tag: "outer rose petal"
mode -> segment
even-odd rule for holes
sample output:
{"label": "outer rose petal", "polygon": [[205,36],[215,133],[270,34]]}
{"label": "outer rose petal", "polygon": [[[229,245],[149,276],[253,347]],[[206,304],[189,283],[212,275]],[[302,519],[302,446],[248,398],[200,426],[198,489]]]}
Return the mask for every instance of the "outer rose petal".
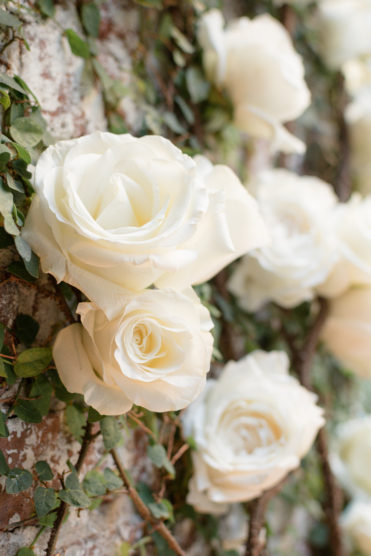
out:
{"label": "outer rose petal", "polygon": [[120,389],[107,386],[95,374],[83,344],[82,337],[83,328],[81,324],[77,323],[69,326],[60,331],[53,346],[53,357],[61,379],[68,391],[83,394],[87,404],[92,406],[103,415],[116,415],[126,413],[132,407],[132,403]]}

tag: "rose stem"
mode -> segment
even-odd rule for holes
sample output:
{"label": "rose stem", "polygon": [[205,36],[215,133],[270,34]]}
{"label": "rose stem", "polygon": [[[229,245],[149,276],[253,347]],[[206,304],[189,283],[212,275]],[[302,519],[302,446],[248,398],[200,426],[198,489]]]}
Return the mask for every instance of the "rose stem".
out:
{"label": "rose stem", "polygon": [[179,545],[177,541],[166,527],[162,521],[159,521],[153,517],[150,511],[140,498],[139,495],[135,489],[131,484],[119,457],[115,449],[112,449],[110,452],[121,477],[128,492],[128,494],[133,502],[138,512],[145,521],[150,523],[167,542],[170,548],[179,556],[186,556],[186,554]]}
{"label": "rose stem", "polygon": [[[57,516],[52,529],[50,535],[46,552],[46,556],[52,556],[54,551],[58,535],[66,514],[68,506],[63,500],[58,509]],[[92,423],[87,423],[78,458],[75,467],[78,474],[81,468],[85,458],[87,454],[88,449],[92,440],[97,436],[91,436]]]}

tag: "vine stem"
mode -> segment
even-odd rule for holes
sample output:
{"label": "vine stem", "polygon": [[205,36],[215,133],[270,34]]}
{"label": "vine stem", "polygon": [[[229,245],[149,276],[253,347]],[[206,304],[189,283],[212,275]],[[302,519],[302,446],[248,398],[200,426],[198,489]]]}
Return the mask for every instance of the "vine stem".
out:
{"label": "vine stem", "polygon": [[[57,513],[57,517],[55,521],[49,538],[48,545],[46,551],[46,556],[52,556],[54,551],[60,529],[65,517],[67,512],[68,506],[63,500],[58,509]],[[78,474],[81,468],[87,453],[91,440],[96,437],[91,435],[92,423],[87,423],[78,458],[75,467]]]}
{"label": "vine stem", "polygon": [[131,484],[127,474],[115,449],[111,449],[110,454],[111,452],[112,457],[126,488],[127,488],[128,494],[133,502],[138,512],[145,522],[149,522],[167,542],[169,547],[179,556],[186,556],[186,553],[182,549],[175,538],[162,521],[158,521],[151,513],[150,511],[141,499],[135,488]]}

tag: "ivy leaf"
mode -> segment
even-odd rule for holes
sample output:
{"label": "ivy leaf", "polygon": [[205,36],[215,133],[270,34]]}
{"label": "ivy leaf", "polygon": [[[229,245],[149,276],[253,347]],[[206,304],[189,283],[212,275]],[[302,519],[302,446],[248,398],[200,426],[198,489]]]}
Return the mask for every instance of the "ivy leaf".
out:
{"label": "ivy leaf", "polygon": [[6,146],[0,143],[0,171],[4,171],[7,165],[11,158],[12,153],[11,152]]}
{"label": "ivy leaf", "polygon": [[39,410],[36,403],[31,400],[25,400],[19,399],[15,404],[13,410],[15,415],[19,418],[26,422],[33,423],[41,423],[43,415]]}
{"label": "ivy leaf", "polygon": [[79,37],[75,31],[71,29],[67,29],[64,33],[69,43],[72,53],[77,56],[87,59],[90,57],[90,50],[88,44],[84,40]]}
{"label": "ivy leaf", "polygon": [[56,512],[52,512],[48,514],[48,515],[40,517],[39,520],[40,525],[47,527],[52,527],[57,517],[57,513]]}
{"label": "ivy leaf", "polygon": [[14,330],[17,337],[19,341],[25,343],[23,344],[30,345],[34,341],[39,329],[39,323],[29,315],[20,313],[17,316],[14,322]]}
{"label": "ivy leaf", "polygon": [[0,376],[6,379],[8,385],[13,385],[17,379],[17,378],[10,363],[0,358]]}
{"label": "ivy leaf", "polygon": [[0,83],[7,86],[7,87],[12,89],[24,95],[26,94],[26,91],[19,85],[15,79],[1,72],[0,73]]}
{"label": "ivy leaf", "polygon": [[19,354],[14,366],[15,373],[20,377],[24,378],[36,376],[39,374],[48,366],[52,359],[52,352],[50,347],[34,347],[26,350]]}
{"label": "ivy leaf", "polygon": [[4,111],[8,109],[11,104],[10,98],[8,93],[5,92],[0,89],[0,103],[2,106],[4,110]]}
{"label": "ivy leaf", "polygon": [[86,420],[87,420],[86,416],[82,411],[77,409],[74,405],[68,405],[65,411],[65,416],[67,425],[69,430],[72,435],[77,441],[81,443],[84,433],[84,428],[86,425]]}
{"label": "ivy leaf", "polygon": [[31,283],[35,281],[35,278],[28,273],[23,263],[19,261],[15,261],[8,266],[7,271],[12,274],[26,281],[31,282]]}
{"label": "ivy leaf", "polygon": [[24,469],[18,468],[12,468],[7,474],[5,487],[8,494],[16,494],[22,492],[26,490],[31,486],[33,482],[33,478],[32,474],[28,471]]}
{"label": "ivy leaf", "polygon": [[23,259],[24,264],[27,271],[33,278],[38,278],[39,276],[39,266],[40,260],[38,256],[32,251],[31,253],[31,257],[29,261],[27,261]]}
{"label": "ivy leaf", "polygon": [[174,521],[173,509],[171,504],[168,500],[164,499],[158,502],[148,503],[148,507],[153,515],[157,519],[169,519],[170,521]]}
{"label": "ivy leaf", "polygon": [[190,95],[192,101],[196,104],[202,101],[207,99],[210,89],[210,84],[205,78],[202,72],[199,68],[195,67],[188,67],[185,75],[187,88]]}
{"label": "ivy leaf", "polygon": [[31,163],[31,156],[27,150],[23,147],[17,143],[13,142],[12,143],[12,144],[16,150],[19,158],[21,158],[27,165]]}
{"label": "ivy leaf", "polygon": [[55,14],[55,8],[53,0],[37,0],[36,4],[44,16],[52,18]]}
{"label": "ivy leaf", "polygon": [[31,401],[43,417],[48,413],[50,406],[51,398],[53,390],[52,386],[48,380],[44,375],[39,375],[36,379],[33,384],[30,392],[30,396],[37,399]]}
{"label": "ivy leaf", "polygon": [[104,448],[108,451],[115,447],[121,439],[122,435],[117,421],[115,417],[105,416],[100,422],[100,427],[103,437]]}
{"label": "ivy leaf", "polygon": [[1,411],[0,413],[0,437],[5,438],[9,436],[9,431],[6,422],[6,417]]}
{"label": "ivy leaf", "polygon": [[14,235],[19,235],[19,230],[16,225],[14,221],[12,216],[13,204],[13,196],[10,192],[5,189],[3,180],[0,177],[0,212],[4,219],[4,227],[7,233]]}
{"label": "ivy leaf", "polygon": [[36,146],[41,140],[44,132],[44,126],[41,124],[40,119],[31,114],[31,116],[16,118],[10,127],[10,133],[13,139],[22,146],[27,148]]}
{"label": "ivy leaf", "polygon": [[91,423],[93,423],[102,420],[104,416],[102,415],[92,407],[89,407],[88,414],[88,422]]}
{"label": "ivy leaf", "polygon": [[1,9],[0,12],[0,25],[2,25],[10,27],[18,27],[20,26],[22,22],[14,15]]}
{"label": "ivy leaf", "polygon": [[36,461],[35,467],[38,477],[40,481],[48,481],[53,479],[53,473],[49,465],[46,461],[42,460],[41,460],[37,462]]}
{"label": "ivy leaf", "polygon": [[59,501],[57,498],[55,490],[51,488],[46,488],[39,485],[35,490],[33,497],[34,502],[36,511],[38,517],[42,517],[49,513],[49,512],[59,506]]}
{"label": "ivy leaf", "polygon": [[67,489],[59,491],[59,498],[68,504],[79,507],[86,508],[90,506],[91,502],[90,498],[85,494],[81,488],[77,489]]}
{"label": "ivy leaf", "polygon": [[123,486],[123,482],[122,480],[115,472],[108,468],[105,468],[103,472],[104,477],[107,490],[111,491],[119,488]]}
{"label": "ivy leaf", "polygon": [[170,475],[175,476],[175,471],[174,467],[168,458],[165,448],[161,444],[157,444],[148,446],[147,450],[147,454],[156,467],[160,468],[164,468],[168,471]]}
{"label": "ivy leaf", "polygon": [[100,496],[106,493],[106,483],[104,475],[95,470],[89,470],[86,474],[83,480],[82,485],[86,493],[90,496]]}
{"label": "ivy leaf", "polygon": [[93,3],[86,3],[88,4],[83,4],[82,9],[82,23],[87,34],[95,38],[97,38],[99,34],[100,17],[100,13],[98,7]]}
{"label": "ivy leaf", "polygon": [[7,475],[10,470],[4,455],[2,451],[0,449],[0,475]]}
{"label": "ivy leaf", "polygon": [[31,549],[28,547],[21,547],[17,552],[16,556],[36,556],[35,552]]}

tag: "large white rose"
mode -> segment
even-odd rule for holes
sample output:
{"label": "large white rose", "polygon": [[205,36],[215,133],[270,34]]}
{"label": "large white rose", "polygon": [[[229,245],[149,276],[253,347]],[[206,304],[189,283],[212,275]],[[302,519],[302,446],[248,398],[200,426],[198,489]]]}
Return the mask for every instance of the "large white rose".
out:
{"label": "large white rose", "polygon": [[333,221],[333,232],[335,237],[338,260],[325,282],[318,289],[319,293],[324,296],[333,297],[340,295],[353,285],[360,285],[371,284],[371,195],[363,199],[359,194],[353,194],[352,198],[346,203],[339,203],[335,211]]}
{"label": "large white rose", "polygon": [[223,16],[219,10],[211,10],[202,17],[199,26],[199,41],[204,50],[204,65],[209,78],[219,86],[225,88],[231,97],[235,111],[235,123],[242,130],[254,136],[272,139],[272,148],[288,151],[303,152],[304,144],[289,133],[281,123],[298,118],[310,103],[310,94],[304,79],[304,69],[301,57],[295,52],[289,35],[283,26],[269,15],[263,15],[251,20],[245,17],[229,23],[225,30]]}
{"label": "large white rose", "polygon": [[371,378],[371,287],[367,286],[354,288],[347,291],[343,295],[333,299],[330,303],[330,312],[322,332],[322,338],[330,351],[346,366],[352,371],[361,376],[367,378]]}
{"label": "large white rose", "polygon": [[341,524],[343,528],[351,538],[356,546],[360,549],[365,556],[371,556],[371,502],[366,502],[359,500],[354,500],[342,515]]}
{"label": "large white rose", "polygon": [[319,13],[318,11],[320,30],[321,48],[326,59],[329,65],[336,68],[340,67],[344,62],[355,57],[371,53],[371,2],[368,0],[321,0],[319,3]]}
{"label": "large white rose", "polygon": [[371,478],[370,474],[371,460],[371,416],[364,416],[347,422],[337,427],[333,448],[331,454],[331,464],[334,472],[346,490],[351,495],[367,501],[371,503]]}
{"label": "large white rose", "polygon": [[213,342],[211,333],[212,323],[208,312],[191,288],[181,293],[169,290],[148,290],[140,294],[127,297],[125,305],[120,315],[109,320],[104,312],[91,303],[80,303],[76,312],[81,315],[81,323],[72,324],[59,332],[53,348],[53,355],[61,380],[69,391],[83,394],[86,402],[102,414],[115,415],[127,412],[134,403],[153,411],[169,411],[183,408],[196,398],[204,386],[207,373],[209,369]]}
{"label": "large white rose", "polygon": [[292,307],[313,297],[315,287],[326,279],[335,261],[336,254],[333,248],[333,241],[331,233],[331,219],[337,200],[330,186],[317,178],[306,176],[302,177],[283,169],[267,170],[257,176],[255,182],[250,184],[256,198],[271,237],[271,243],[266,247],[254,250],[239,263],[229,282],[229,287],[233,294],[237,296],[242,307],[249,311],[255,311],[268,301],[274,301],[283,307]]}
{"label": "large white rose", "polygon": [[208,380],[206,388],[201,395],[186,411],[183,418],[185,434],[194,438],[198,449],[192,454],[194,473],[189,486],[188,502],[201,512],[220,513],[225,511],[228,503],[253,499],[278,482],[291,470],[299,466],[300,460],[308,451],[319,429],[323,424],[322,410],[316,405],[316,396],[301,386],[296,379],[288,374],[289,361],[285,352],[270,352],[256,351],[239,361],[227,364],[218,380]]}
{"label": "large white rose", "polygon": [[213,166],[204,156],[193,159],[185,155],[168,140],[157,136],[146,136],[138,139],[131,136],[97,132],[81,138],[60,142],[48,148],[40,157],[35,170],[35,186],[37,191],[26,220],[23,236],[40,257],[43,270],[77,287],[110,316],[119,311],[124,302],[123,296],[128,290],[138,291],[154,283],[159,287],[183,288],[208,279],[236,257],[265,241],[266,233],[254,201],[245,190],[234,173],[226,166]]}

